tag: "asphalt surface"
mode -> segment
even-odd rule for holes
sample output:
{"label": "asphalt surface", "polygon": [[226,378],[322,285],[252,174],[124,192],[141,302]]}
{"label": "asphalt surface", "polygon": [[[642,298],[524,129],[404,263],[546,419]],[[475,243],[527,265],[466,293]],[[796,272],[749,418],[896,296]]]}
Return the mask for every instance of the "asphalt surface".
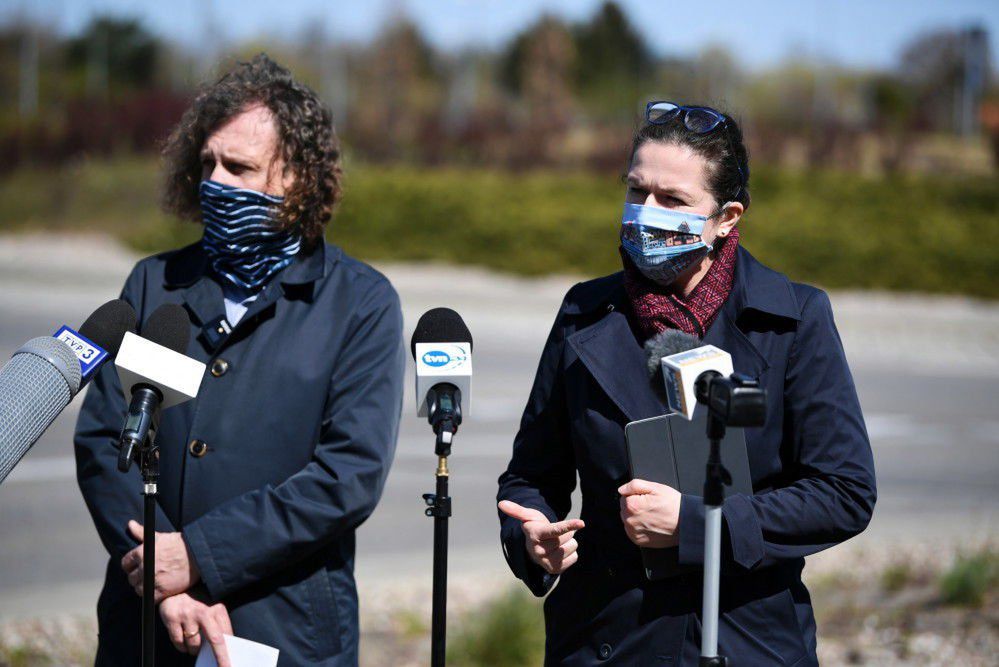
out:
{"label": "asphalt surface", "polygon": [[[833,294],[834,309],[857,382],[876,457],[880,499],[870,529],[850,543],[849,548],[903,549],[915,542],[948,544],[976,542],[999,535],[999,409],[999,306],[963,300],[869,294]],[[447,304],[462,313],[476,339],[473,403],[450,459],[454,513],[451,523],[451,575],[493,582],[511,580],[499,550],[494,502],[496,476],[504,469],[541,347],[563,292],[574,281],[565,277],[529,282],[477,271],[431,267],[384,267],[401,293],[408,337],[420,314],[430,307]],[[76,485],[71,443],[80,397],[76,398],[0,487],[0,619],[92,613],[107,558]],[[61,323],[77,326],[96,306],[116,296],[134,257],[100,240],[0,239],[0,360],[5,360],[27,338],[52,333]],[[433,522],[424,516],[421,494],[432,491],[435,462],[429,426],[416,418],[411,367],[398,451],[380,506],[359,531],[358,576],[361,591],[413,583],[429,588]]]}

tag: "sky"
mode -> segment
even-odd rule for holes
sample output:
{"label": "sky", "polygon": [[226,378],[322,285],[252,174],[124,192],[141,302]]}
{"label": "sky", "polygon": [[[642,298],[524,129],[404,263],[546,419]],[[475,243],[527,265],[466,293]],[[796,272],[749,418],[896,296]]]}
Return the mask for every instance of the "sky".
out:
{"label": "sky", "polygon": [[[993,63],[999,54],[999,0],[826,0],[775,0],[768,3],[730,0],[618,0],[631,21],[657,55],[691,56],[707,46],[725,45],[745,69],[758,71],[800,55],[849,67],[886,69],[894,66],[905,43],[925,31],[980,25],[988,31]],[[469,47],[501,48],[516,33],[547,13],[572,21],[584,20],[597,10],[602,0],[275,0],[0,0],[0,23],[25,15],[63,34],[77,33],[96,14],[137,17],[150,29],[164,38],[191,46],[203,45],[207,35],[215,34],[229,44],[259,37],[293,38],[309,26],[321,26],[331,38],[365,43],[395,17],[406,16],[416,23],[436,47],[451,51]]]}

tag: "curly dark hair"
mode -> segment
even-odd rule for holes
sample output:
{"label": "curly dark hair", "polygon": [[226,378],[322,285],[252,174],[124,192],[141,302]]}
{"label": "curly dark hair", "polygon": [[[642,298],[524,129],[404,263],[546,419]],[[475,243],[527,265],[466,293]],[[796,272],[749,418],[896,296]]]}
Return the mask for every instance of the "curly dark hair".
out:
{"label": "curly dark hair", "polygon": [[214,83],[202,89],[164,144],[162,151],[166,166],[163,206],[166,211],[193,221],[201,221],[199,190],[202,173],[200,152],[207,137],[222,124],[254,104],[264,104],[274,116],[278,131],[278,149],[294,176],[294,182],[287,192],[276,216],[276,225],[283,230],[301,234],[303,251],[309,253],[322,242],[325,228],[342,193],[341,149],[333,127],[331,111],[310,88],[294,80],[290,72],[262,53],[245,62],[241,62]]}

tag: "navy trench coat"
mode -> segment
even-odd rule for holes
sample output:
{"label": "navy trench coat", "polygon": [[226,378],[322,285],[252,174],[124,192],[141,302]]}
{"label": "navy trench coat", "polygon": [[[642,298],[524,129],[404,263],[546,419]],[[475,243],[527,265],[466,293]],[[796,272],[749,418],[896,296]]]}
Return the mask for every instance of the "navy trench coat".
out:
{"label": "navy trench coat", "polygon": [[[754,495],[728,495],[724,503],[719,651],[735,665],[816,665],[816,629],[808,592],[800,580],[804,557],[850,538],[866,528],[877,499],[872,454],[853,382],[833,320],[828,296],[818,289],[796,283],[758,263],[744,248],[739,249],[733,290],[703,340],[731,353],[735,370],[759,379],[769,395],[766,425],[745,430]],[[622,272],[576,285],[566,296],[547,340],[508,468],[499,479],[498,496],[541,511],[553,521],[567,517],[578,472],[585,528],[577,532],[579,560],[565,572],[545,602],[546,664],[583,665],[696,665],[699,653],[702,570],[653,583],[643,577],[639,549],[627,538],[620,517],[617,487],[629,480],[624,424],[669,412],[649,383],[645,355],[628,322]],[[556,580],[529,559],[519,521],[501,514],[501,541],[510,568],[538,597],[545,594]],[[686,564],[703,564],[704,506],[700,496],[682,495],[679,524],[679,561]]]}
{"label": "navy trench coat", "polygon": [[[380,496],[395,449],[401,408],[405,354],[399,298],[387,278],[328,244],[299,259],[273,277],[230,333],[219,332],[218,321],[225,316],[223,294],[199,243],[140,261],[128,278],[121,296],[135,307],[141,324],[162,303],[183,304],[192,320],[188,355],[209,365],[195,400],[163,411],[157,441],[161,451],[157,531],[182,531],[211,599],[226,603],[236,635],[280,648],[280,666],[357,664],[358,610],[353,572],[356,528],[370,515]],[[98,601],[99,643],[97,665],[139,665],[141,605],[120,567],[120,558],[137,544],[126,532],[128,519],[142,520],[141,482],[135,465],[128,475],[116,470],[116,443],[126,407],[114,366],[108,363],[89,387],[78,421],[75,442],[79,484],[109,557],[104,588]],[[172,647],[161,622],[157,630],[158,665],[191,665],[195,661]]]}

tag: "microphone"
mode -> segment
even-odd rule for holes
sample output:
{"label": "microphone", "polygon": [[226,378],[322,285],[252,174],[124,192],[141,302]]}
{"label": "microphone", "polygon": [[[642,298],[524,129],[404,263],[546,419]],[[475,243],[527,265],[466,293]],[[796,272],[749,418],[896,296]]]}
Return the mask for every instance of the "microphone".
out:
{"label": "microphone", "polygon": [[176,304],[164,304],[153,312],[143,329],[144,337],[129,333],[125,335],[117,355],[116,366],[125,397],[130,403],[118,444],[119,450],[118,469],[126,473],[139,450],[154,442],[161,409],[185,402],[196,397],[206,368],[204,364],[184,355],[190,339],[190,321],[185,308]]}
{"label": "microphone", "polygon": [[135,324],[135,311],[123,300],[115,300],[102,305],[81,325],[79,333],[64,325],[52,337],[38,337],[26,342],[0,370],[0,484],[10,472],[101,365],[116,355],[123,337]]}
{"label": "microphone", "polygon": [[705,372],[712,371],[719,375],[730,375],[733,371],[731,356],[713,345],[701,345],[699,338],[676,329],[666,329],[644,343],[650,377],[656,387],[662,380],[668,404],[672,412],[682,415],[691,421],[697,401],[696,390],[697,379]]}
{"label": "microphone", "polygon": [[645,343],[644,347],[648,357],[648,369],[654,381],[661,370],[668,405],[672,412],[682,415],[692,421],[697,399],[695,388],[698,380],[703,374],[709,371],[721,376],[729,376],[734,371],[730,354],[712,345],[700,345],[701,341],[693,336],[675,329],[667,329]]}
{"label": "microphone", "polygon": [[766,397],[757,380],[735,372],[730,354],[712,345],[699,345],[700,341],[695,337],[677,330],[668,329],[646,342],[645,349],[648,355],[648,367],[653,379],[657,374],[657,366],[661,369],[668,403],[671,410],[692,421],[696,403],[705,405],[710,415],[728,426],[758,426],[764,424],[766,408]]}
{"label": "microphone", "polygon": [[86,385],[105,361],[116,357],[125,333],[135,329],[137,317],[133,308],[125,300],[117,299],[105,303],[87,318],[78,332],[64,325],[54,333],[53,337],[62,341],[69,346],[79,360],[81,367],[81,387]]}
{"label": "microphone", "polygon": [[647,357],[647,366],[652,388],[659,398],[669,401],[665,388],[662,364],[662,358],[696,347],[701,343],[698,338],[679,330],[667,328],[658,334],[650,338],[644,343],[643,347]]}
{"label": "microphone", "polygon": [[437,436],[438,455],[448,456],[453,437],[462,421],[463,411],[467,414],[470,401],[472,366],[472,336],[460,315],[450,308],[436,308],[428,311],[420,318],[411,340],[411,349],[416,365],[416,382],[417,416],[427,418]]}

